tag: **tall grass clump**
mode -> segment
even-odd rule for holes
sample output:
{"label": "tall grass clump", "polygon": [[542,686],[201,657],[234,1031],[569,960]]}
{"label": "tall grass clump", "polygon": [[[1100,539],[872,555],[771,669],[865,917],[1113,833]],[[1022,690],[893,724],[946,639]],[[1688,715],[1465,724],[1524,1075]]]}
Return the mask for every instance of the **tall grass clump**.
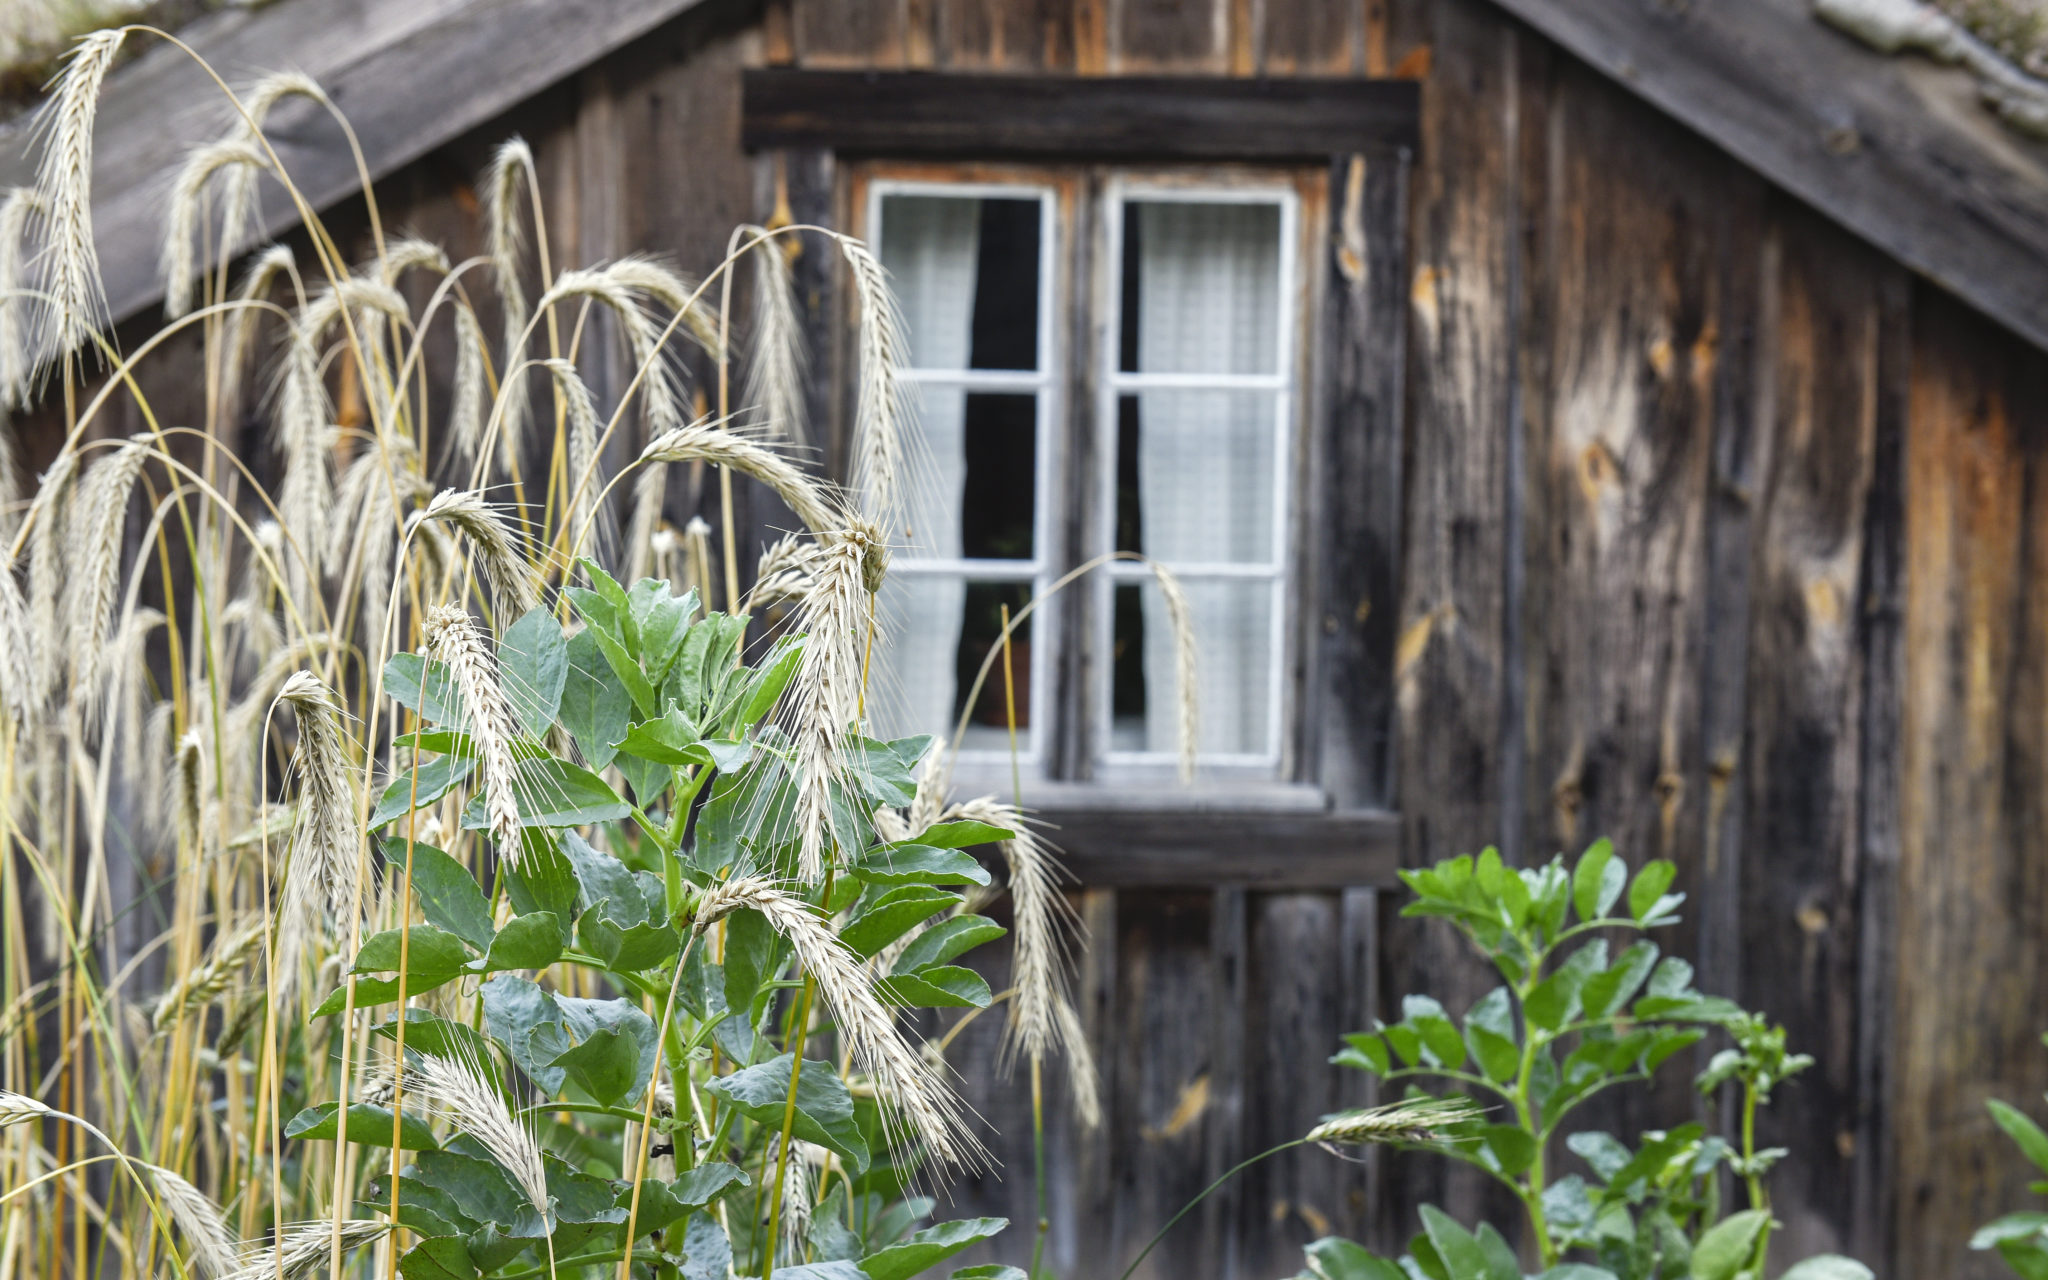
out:
{"label": "tall grass clump", "polygon": [[[55,455],[34,478],[0,438],[0,1139],[0,1277],[587,1276],[766,1275],[779,1265],[848,1263],[904,1277],[997,1234],[996,1218],[922,1225],[947,1178],[985,1166],[987,1134],[925,1026],[952,1027],[1007,998],[1011,1053],[1032,1067],[1063,1059],[1081,1120],[1098,1119],[1094,1066],[1068,991],[1078,932],[1052,850],[1011,799],[951,803],[933,743],[872,737],[866,682],[913,427],[898,375],[904,337],[882,268],[862,244],[816,227],[743,228],[700,280],[647,257],[561,268],[551,261],[533,154],[510,139],[481,178],[486,255],[466,262],[387,230],[367,188],[367,235],[343,238],[309,205],[265,131],[274,104],[300,97],[348,125],[317,83],[280,73],[233,95],[230,129],[174,163],[158,260],[167,302],[161,329],[115,343],[99,275],[90,186],[97,95],[119,52],[160,33],[125,27],[81,40],[50,89],[36,186],[0,196],[0,408],[62,429]],[[847,263],[860,330],[854,483],[841,489],[796,458],[807,359],[785,250],[804,239]],[[758,480],[793,513],[792,532],[769,547],[738,548],[731,511],[671,527],[664,474],[679,463]],[[1007,931],[972,909],[994,877],[1013,897],[1014,990],[999,996],[963,957]],[[614,334],[631,376],[608,404],[576,372],[600,333]],[[259,243],[258,196],[274,183],[301,215],[283,243]],[[717,379],[716,410],[692,414],[692,375]],[[734,276],[754,293],[743,334],[731,322]],[[255,419],[264,445],[244,457],[227,446]]]}

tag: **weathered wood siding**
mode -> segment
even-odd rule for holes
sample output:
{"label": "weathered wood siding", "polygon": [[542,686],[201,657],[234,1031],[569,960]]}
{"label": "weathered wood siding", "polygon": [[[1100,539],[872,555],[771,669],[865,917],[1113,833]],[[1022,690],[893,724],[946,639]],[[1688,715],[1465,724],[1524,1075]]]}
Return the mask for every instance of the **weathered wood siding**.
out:
{"label": "weathered wood siding", "polygon": [[[387,182],[387,218],[475,253],[480,237],[470,180],[497,139],[516,128],[534,141],[548,189],[557,262],[652,249],[697,269],[720,258],[730,228],[788,203],[801,218],[833,216],[835,161],[820,151],[751,158],[738,148],[739,72],[748,65],[1113,73],[1425,76],[1423,134],[1410,169],[1334,165],[1324,395],[1348,427],[1316,461],[1387,497],[1331,516],[1330,580],[1361,586],[1356,630],[1332,622],[1323,660],[1349,664],[1341,799],[1396,808],[1407,866],[1495,844],[1525,863],[1609,834],[1631,858],[1675,858],[1691,907],[1669,944],[1699,962],[1702,984],[1782,1019],[1817,1067],[1781,1091],[1759,1138],[1794,1149],[1775,1181],[1784,1252],[1848,1250],[1895,1277],[1997,1275],[1964,1245],[1973,1226],[2022,1201],[2027,1173],[1984,1116],[1987,1096],[2031,1104],[2048,1084],[2048,942],[2048,361],[1481,0],[775,0],[705,5]],[[1101,1064],[1109,1120],[1092,1134],[1073,1125],[1052,1082],[1050,1266],[1067,1277],[1111,1277],[1182,1202],[1227,1167],[1367,1092],[1324,1060],[1340,1036],[1422,987],[1462,1000],[1485,989],[1441,929],[1398,920],[1398,891],[1284,892],[1214,884],[1076,891],[1092,940],[1078,990]],[[1143,1275],[1177,1278],[1290,1275],[1302,1241],[1338,1231],[1397,1248],[1425,1199],[1465,1216],[1498,1208],[1497,1192],[1413,1160],[1353,1166],[1304,1150],[1235,1180],[1152,1256]],[[1026,1086],[997,1075],[998,1018],[963,1033],[953,1052],[975,1106],[1001,1129],[1004,1171],[958,1190],[955,1211],[1003,1213],[1019,1225],[999,1256],[1018,1259],[1034,1216]],[[1597,1114],[1625,1134],[1702,1104],[1678,1081]],[[1391,376],[1343,338],[1359,325],[1405,324],[1408,361]],[[1405,259],[1358,266],[1355,218],[1405,219]],[[807,253],[798,278],[829,305],[833,264]],[[674,483],[671,515],[716,502],[716,488]],[[1346,288],[1374,272],[1401,272],[1398,294]]]}

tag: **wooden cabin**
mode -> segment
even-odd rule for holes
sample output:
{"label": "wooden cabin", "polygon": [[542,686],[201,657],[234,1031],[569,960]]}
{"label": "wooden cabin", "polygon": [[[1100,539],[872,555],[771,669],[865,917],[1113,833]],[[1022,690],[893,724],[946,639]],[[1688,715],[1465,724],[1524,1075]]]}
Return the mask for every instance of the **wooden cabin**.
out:
{"label": "wooden cabin", "polygon": [[[1363,1079],[1326,1062],[1339,1038],[1420,989],[1459,1001],[1482,989],[1445,933],[1401,919],[1396,869],[1491,845],[1527,864],[1608,834],[1628,858],[1674,858],[1689,905],[1668,946],[1696,960],[1700,986],[1769,1012],[1818,1063],[1776,1097],[1765,1140],[1792,1150],[1774,1181],[1785,1258],[1839,1249],[1896,1278],[2000,1274],[1965,1245],[1974,1226],[2026,1203],[2027,1168],[1985,1115],[1992,1096],[2036,1110],[2048,1076],[2048,303],[2048,149],[1955,47],[1871,23],[1850,34],[1788,0],[279,0],[198,19],[184,34],[232,79],[297,66],[323,82],[358,128],[386,218],[470,254],[482,239],[473,182],[496,141],[519,131],[539,153],[557,263],[655,251],[702,271],[739,223],[794,218],[874,238],[902,293],[939,493],[895,604],[938,639],[888,660],[907,677],[900,728],[960,709],[946,676],[989,637],[989,619],[1100,552],[1140,549],[1182,566],[1204,647],[1202,769],[1193,789],[1174,782],[1163,605],[1138,565],[1109,567],[1034,620],[1020,678],[1024,800],[1057,825],[1090,936],[1081,985],[1107,1088],[1107,1123],[1085,1131],[1054,1103],[1051,1268],[1064,1277],[1108,1277],[1215,1174],[1366,1095]],[[1208,1201],[1146,1264],[1174,1279],[1292,1275],[1303,1242],[1334,1231],[1397,1249],[1427,1200],[1470,1220],[1491,1205],[1483,1188],[1406,1158],[1348,1164],[1312,1148],[1257,1166]],[[115,313],[151,325],[163,170],[218,125],[217,103],[190,64],[158,48],[117,73],[101,120],[97,220]],[[996,1071],[993,1017],[952,1046],[971,1098],[1001,1135],[1002,1172],[957,1188],[955,1209],[1033,1220],[1027,1096]],[[796,264],[816,348],[809,403],[835,467],[848,431],[847,283],[831,253],[807,247]],[[351,158],[325,121],[280,109],[280,151],[341,228],[359,226]],[[1682,1079],[1601,1115],[1627,1135],[1703,1107]],[[670,492],[672,522],[715,504],[715,487]],[[0,182],[26,175],[21,124],[0,156]],[[988,737],[988,784],[1008,789],[1007,749]]]}

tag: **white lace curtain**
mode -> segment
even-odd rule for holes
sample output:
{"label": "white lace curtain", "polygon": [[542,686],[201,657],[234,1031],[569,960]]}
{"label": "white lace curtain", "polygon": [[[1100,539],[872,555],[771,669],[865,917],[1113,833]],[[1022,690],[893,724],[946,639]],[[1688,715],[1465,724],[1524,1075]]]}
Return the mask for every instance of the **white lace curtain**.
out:
{"label": "white lace curtain", "polygon": [[[1277,369],[1279,210],[1271,204],[1150,202],[1139,205],[1138,373],[1273,374]],[[1140,536],[1145,553],[1169,565],[1272,562],[1276,401],[1270,390],[1152,390],[1139,392]],[[1270,580],[1193,580],[1186,583],[1198,651],[1202,751],[1258,754],[1269,747]],[[1146,706],[1144,750],[1178,751],[1175,641],[1157,590],[1141,588]]]}
{"label": "white lace curtain", "polygon": [[[969,363],[979,247],[980,201],[960,198],[897,196],[884,200],[880,255],[899,299],[910,343],[910,366],[921,370],[965,370]],[[896,734],[949,732],[956,696],[956,663],[965,597],[964,582],[954,576],[910,572],[891,573],[881,597],[885,640],[878,690],[883,731]],[[917,427],[923,446],[904,487],[911,544],[900,553],[904,560],[961,556],[961,515],[966,466],[964,432],[966,394],[962,387],[922,384]]]}

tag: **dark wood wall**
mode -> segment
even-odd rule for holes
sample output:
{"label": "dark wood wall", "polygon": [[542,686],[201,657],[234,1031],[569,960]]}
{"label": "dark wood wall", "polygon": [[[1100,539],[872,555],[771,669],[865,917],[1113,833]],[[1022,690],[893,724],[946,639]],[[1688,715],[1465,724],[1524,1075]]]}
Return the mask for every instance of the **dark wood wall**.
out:
{"label": "dark wood wall", "polygon": [[[1690,909],[1669,945],[1699,962],[1701,984],[1780,1018],[1819,1065],[1780,1092],[1761,1139],[1794,1149],[1775,1182],[1785,1260],[1820,1248],[1851,1251],[1896,1277],[1997,1275],[1964,1245],[1973,1226],[2023,1201],[2026,1173],[1984,1116],[1987,1096],[2034,1105],[2048,1081],[2048,982],[2048,567],[2048,361],[1480,0],[774,0],[708,5],[384,184],[389,217],[470,254],[480,245],[471,177],[503,134],[523,130],[540,154],[558,263],[654,249],[697,269],[718,260],[733,224],[768,216],[780,192],[829,210],[829,171],[746,156],[739,147],[739,72],[751,65],[1424,78],[1422,137],[1407,184],[1405,411],[1358,406],[1364,453],[1399,465],[1399,513],[1340,525],[1397,541],[1390,629],[1384,671],[1359,678],[1392,703],[1392,794],[1409,866],[1495,844],[1525,863],[1609,834],[1630,858],[1674,858]],[[1107,1125],[1080,1132],[1054,1096],[1051,1266],[1065,1277],[1113,1277],[1160,1223],[1218,1172],[1367,1094],[1325,1059],[1339,1038],[1413,990],[1476,994],[1471,967],[1437,930],[1397,920],[1400,895],[1380,885],[1294,893],[1212,882],[1167,890],[1081,886],[1075,900],[1091,933],[1080,990],[1107,1084]],[[1335,1231],[1396,1247],[1425,1199],[1469,1216],[1496,1206],[1483,1187],[1407,1160],[1355,1166],[1309,1150],[1262,1165],[1210,1200],[1146,1265],[1154,1278],[1291,1275],[1301,1242]],[[976,1105],[1002,1132],[1003,1172],[956,1190],[956,1212],[1003,1212],[1020,1225],[996,1257],[1020,1261],[1033,1214],[1027,1093],[994,1073],[998,1018],[963,1033],[952,1053]],[[1623,1132],[1673,1121],[1701,1105],[1684,1080],[1598,1117]]]}

